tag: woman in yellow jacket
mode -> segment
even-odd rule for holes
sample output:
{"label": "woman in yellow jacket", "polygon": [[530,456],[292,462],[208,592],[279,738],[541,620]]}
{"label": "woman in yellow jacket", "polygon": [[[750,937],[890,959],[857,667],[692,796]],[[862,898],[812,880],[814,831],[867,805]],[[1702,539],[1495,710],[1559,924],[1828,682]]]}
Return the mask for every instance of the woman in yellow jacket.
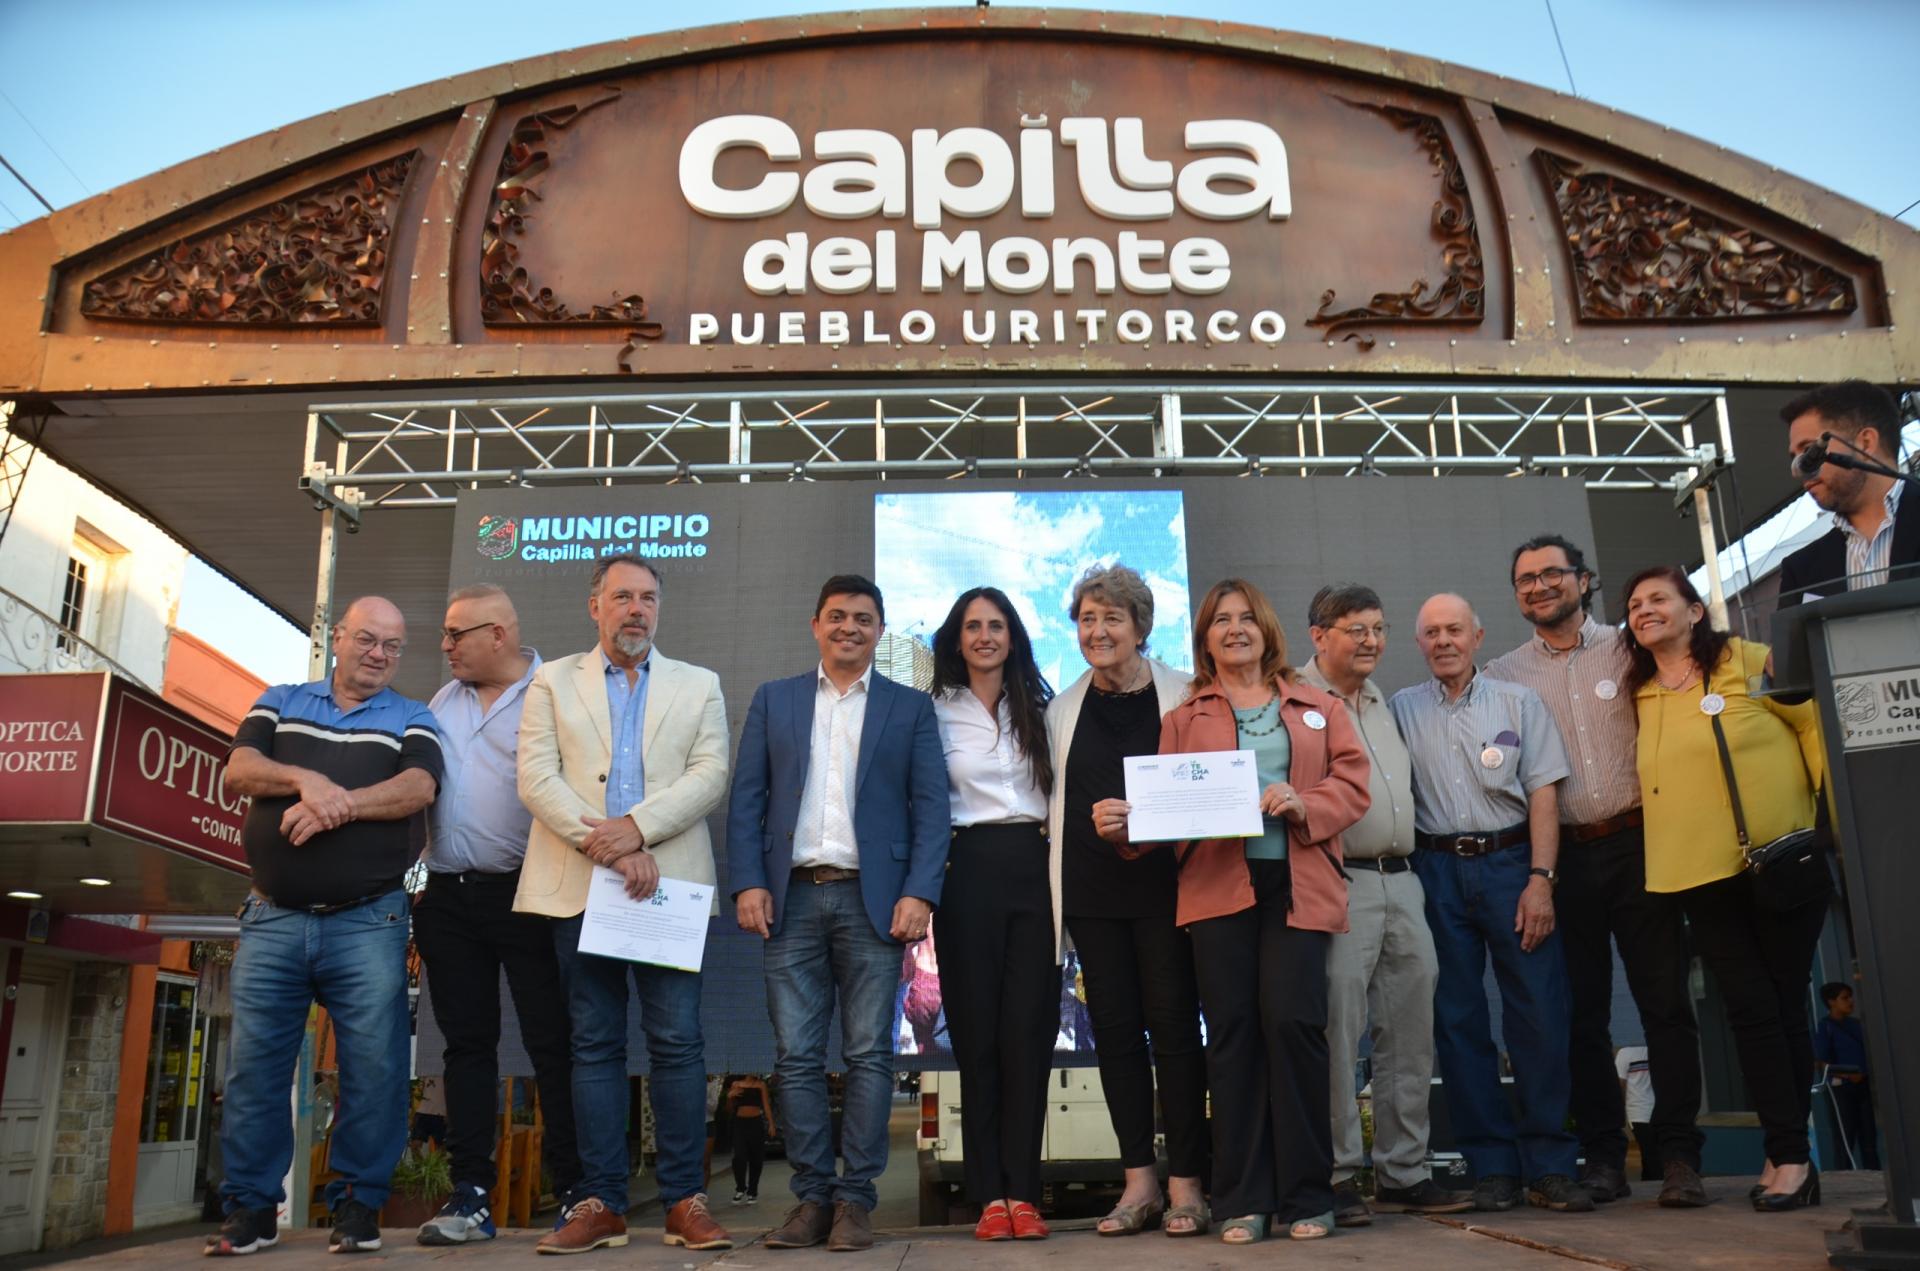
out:
{"label": "woman in yellow jacket", "polygon": [[1813,824],[1824,768],[1814,706],[1787,706],[1752,694],[1767,663],[1768,647],[1712,630],[1700,596],[1681,570],[1663,565],[1637,574],[1627,585],[1627,624],[1633,639],[1626,691],[1634,695],[1639,721],[1637,761],[1645,814],[1646,889],[1679,894],[1699,953],[1721,990],[1747,1088],[1765,1133],[1767,1162],[1752,1196],[1755,1208],[1768,1213],[1819,1203],[1819,1182],[1810,1162],[1807,1126],[1814,1066],[1808,1022],[1808,988],[1815,949],[1826,914],[1832,879],[1823,865],[1802,904],[1783,912],[1759,903],[1746,869],[1713,725],[1717,719],[1726,738],[1750,842],[1756,846]]}

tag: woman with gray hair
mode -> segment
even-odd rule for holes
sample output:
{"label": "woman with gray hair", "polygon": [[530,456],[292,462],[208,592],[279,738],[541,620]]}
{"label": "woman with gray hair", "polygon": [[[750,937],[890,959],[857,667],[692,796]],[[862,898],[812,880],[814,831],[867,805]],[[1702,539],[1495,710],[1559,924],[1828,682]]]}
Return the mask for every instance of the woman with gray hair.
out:
{"label": "woman with gray hair", "polygon": [[[1185,697],[1189,677],[1144,655],[1155,609],[1151,592],[1136,570],[1117,564],[1090,568],[1074,586],[1070,611],[1089,670],[1050,703],[1046,717],[1055,774],[1047,813],[1057,941],[1063,924],[1079,953],[1105,1097],[1126,1169],[1126,1186],[1115,1209],[1097,1225],[1102,1236],[1134,1235],[1157,1222],[1169,1236],[1198,1236],[1208,1229],[1201,1183],[1207,1160],[1206,1081],[1192,948],[1187,935],[1175,925],[1176,869],[1171,852],[1127,860],[1102,833],[1125,835],[1124,758],[1158,753],[1161,718]],[[1157,1185],[1153,1106],[1156,1072],[1169,1160],[1170,1210]]]}

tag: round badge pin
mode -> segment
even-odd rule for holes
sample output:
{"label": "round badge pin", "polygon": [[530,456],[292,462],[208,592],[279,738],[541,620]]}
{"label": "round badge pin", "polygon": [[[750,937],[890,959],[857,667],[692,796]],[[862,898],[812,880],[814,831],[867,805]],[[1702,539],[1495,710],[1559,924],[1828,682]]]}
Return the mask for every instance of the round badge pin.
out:
{"label": "round badge pin", "polygon": [[1497,746],[1487,745],[1480,754],[1480,761],[1483,767],[1491,770],[1500,768],[1505,761],[1505,755]]}
{"label": "round badge pin", "polygon": [[1726,706],[1726,700],[1722,695],[1715,693],[1707,693],[1701,698],[1700,709],[1703,714],[1710,716],[1717,716],[1723,712]]}
{"label": "round badge pin", "polygon": [[1610,701],[1615,699],[1618,693],[1618,686],[1615,680],[1609,679],[1602,679],[1595,686],[1594,690],[1595,696],[1604,701]]}
{"label": "round badge pin", "polygon": [[1322,713],[1314,709],[1306,710],[1302,717],[1304,723],[1309,729],[1317,731],[1327,728],[1327,719]]}

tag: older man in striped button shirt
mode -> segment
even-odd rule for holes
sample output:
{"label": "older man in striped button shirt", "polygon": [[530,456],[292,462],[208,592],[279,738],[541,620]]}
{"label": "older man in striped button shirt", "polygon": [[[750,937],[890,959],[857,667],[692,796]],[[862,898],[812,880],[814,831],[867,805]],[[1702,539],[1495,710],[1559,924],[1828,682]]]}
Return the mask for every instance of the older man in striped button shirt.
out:
{"label": "older man in striped button shirt", "polygon": [[1556,906],[1570,986],[1570,1108],[1581,1142],[1584,1166],[1580,1181],[1600,1204],[1627,1196],[1625,1104],[1615,1071],[1611,1030],[1615,941],[1644,1030],[1656,1100],[1651,1122],[1663,1183],[1658,1203],[1671,1208],[1698,1207],[1707,1201],[1698,1173],[1703,1137],[1694,1124],[1702,1097],[1697,1032],[1688,981],[1689,958],[1681,912],[1671,896],[1646,891],[1641,803],[1635,764],[1636,718],[1630,694],[1622,689],[1630,659],[1622,632],[1591,617],[1595,580],[1579,547],[1558,535],[1540,535],[1517,547],[1510,574],[1521,613],[1535,628],[1532,639],[1488,664],[1486,675],[1525,685],[1539,695],[1555,718],[1571,765],[1559,794],[1561,851]]}

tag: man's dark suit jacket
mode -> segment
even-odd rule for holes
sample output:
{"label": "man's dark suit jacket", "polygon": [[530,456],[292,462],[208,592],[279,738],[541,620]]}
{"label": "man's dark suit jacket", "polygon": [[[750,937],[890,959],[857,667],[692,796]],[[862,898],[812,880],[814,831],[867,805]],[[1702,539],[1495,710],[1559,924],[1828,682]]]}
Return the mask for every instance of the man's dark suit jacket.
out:
{"label": "man's dark suit jacket", "polygon": [[[1780,567],[1779,608],[1800,604],[1809,592],[1820,597],[1836,595],[1849,589],[1842,577],[1847,571],[1845,534],[1837,528],[1788,556]],[[1920,577],[1920,489],[1910,487],[1901,494],[1897,507],[1890,559],[1891,568],[1909,567],[1890,576],[1895,580]]]}
{"label": "man's dark suit jacket", "polygon": [[[952,832],[946,762],[931,697],[874,672],[870,680],[857,762],[853,819],[863,903],[877,933],[889,941],[892,910],[902,896],[913,896],[938,906]],[[811,758],[813,717],[818,670],[764,684],[754,694],[740,740],[728,813],[727,847],[731,894],[766,887],[773,894],[775,935],[783,923],[799,811]]]}

